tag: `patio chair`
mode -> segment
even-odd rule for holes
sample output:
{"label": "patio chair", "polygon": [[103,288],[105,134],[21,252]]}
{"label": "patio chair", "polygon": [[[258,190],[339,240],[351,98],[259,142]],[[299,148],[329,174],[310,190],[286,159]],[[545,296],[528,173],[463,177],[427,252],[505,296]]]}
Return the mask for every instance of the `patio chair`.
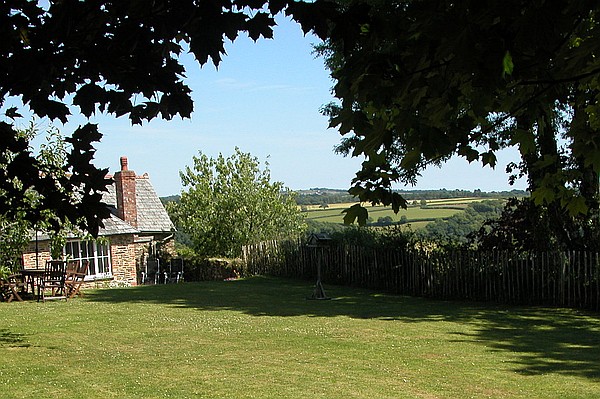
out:
{"label": "patio chair", "polygon": [[147,259],[146,269],[143,273],[142,284],[156,284],[160,283],[160,263],[158,259]]}
{"label": "patio chair", "polygon": [[[46,262],[45,268],[41,278],[40,278],[38,290],[38,302],[41,298],[43,302],[52,299],[67,299],[65,292],[65,283],[67,262],[59,260],[51,260]],[[48,290],[51,294],[50,295],[46,294]]]}
{"label": "patio chair", "polygon": [[66,296],[70,299],[74,298],[77,295],[81,297],[84,295],[80,290],[83,283],[87,274],[87,271],[89,266],[89,262],[87,260],[82,262],[77,261],[73,262],[68,262],[72,265],[67,267],[67,271],[65,279],[65,292]]}
{"label": "patio chair", "polygon": [[76,273],[79,267],[80,262],[77,260],[68,260],[66,266],[66,272],[65,282],[75,273]]}
{"label": "patio chair", "polygon": [[179,258],[173,258],[170,262],[169,268],[169,272],[167,276],[166,282],[174,283],[178,283],[183,281],[183,259]]}
{"label": "patio chair", "polygon": [[3,301],[10,302],[14,300],[23,301],[22,297],[20,296],[19,291],[23,291],[24,284],[22,278],[21,274],[13,274],[8,276],[5,280],[0,280],[0,292]]}

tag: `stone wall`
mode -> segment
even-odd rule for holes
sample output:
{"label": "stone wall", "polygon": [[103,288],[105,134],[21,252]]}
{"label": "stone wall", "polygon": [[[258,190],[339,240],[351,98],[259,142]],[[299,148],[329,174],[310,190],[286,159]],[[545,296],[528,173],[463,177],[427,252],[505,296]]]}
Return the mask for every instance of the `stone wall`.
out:
{"label": "stone wall", "polygon": [[47,240],[43,241],[39,241],[37,245],[38,250],[37,253],[37,264],[36,261],[36,242],[34,241],[29,243],[26,249],[23,254],[23,264],[25,268],[29,268],[44,267],[46,261],[51,259],[50,246],[50,242]]}
{"label": "stone wall", "polygon": [[111,257],[113,276],[114,280],[125,285],[137,285],[136,256],[136,247],[133,235],[121,235],[119,236],[111,236],[110,241]]}

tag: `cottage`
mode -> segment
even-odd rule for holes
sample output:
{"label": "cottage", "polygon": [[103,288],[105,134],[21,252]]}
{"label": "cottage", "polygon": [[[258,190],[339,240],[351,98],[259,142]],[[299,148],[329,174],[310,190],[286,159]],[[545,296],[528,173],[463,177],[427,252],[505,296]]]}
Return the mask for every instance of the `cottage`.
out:
{"label": "cottage", "polygon": [[[68,239],[62,253],[72,259],[89,261],[88,275],[85,281],[94,282],[115,282],[126,285],[135,285],[139,283],[139,272],[146,264],[148,258],[154,256],[159,247],[164,251],[173,253],[174,247],[174,234],[175,228],[153,187],[147,174],[140,176],[128,168],[128,161],[126,157],[120,158],[121,170],[113,175],[114,183],[109,187],[109,191],[103,196],[103,201],[111,208],[111,216],[104,220],[104,228],[100,229],[98,240],[82,240],[73,236]],[[51,258],[48,235],[38,233],[36,238],[31,241],[23,255],[24,268],[40,267]]]}

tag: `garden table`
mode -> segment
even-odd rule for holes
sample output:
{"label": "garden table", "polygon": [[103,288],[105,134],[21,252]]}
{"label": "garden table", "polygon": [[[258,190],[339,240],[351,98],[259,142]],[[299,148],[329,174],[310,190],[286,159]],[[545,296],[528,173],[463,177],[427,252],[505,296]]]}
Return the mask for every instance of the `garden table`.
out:
{"label": "garden table", "polygon": [[27,292],[29,287],[31,287],[31,294],[35,296],[35,287],[38,286],[39,288],[39,280],[43,277],[45,269],[43,268],[35,268],[31,269],[21,269],[21,273],[23,277],[24,287],[25,292]]}

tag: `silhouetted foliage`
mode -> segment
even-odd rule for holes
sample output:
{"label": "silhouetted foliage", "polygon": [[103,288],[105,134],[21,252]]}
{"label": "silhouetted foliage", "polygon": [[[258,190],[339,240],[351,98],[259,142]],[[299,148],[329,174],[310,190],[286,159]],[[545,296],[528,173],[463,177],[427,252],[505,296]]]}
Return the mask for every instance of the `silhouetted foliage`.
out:
{"label": "silhouetted foliage", "polygon": [[526,198],[521,199],[510,199],[498,219],[486,222],[473,238],[473,242],[478,246],[484,249],[507,249],[523,251],[535,250],[539,251],[574,250],[591,250],[596,251],[600,249],[600,243],[596,240],[586,240],[584,230],[574,225],[564,229],[558,229],[552,225],[553,215],[551,215],[553,209],[536,205],[533,200]]}
{"label": "silhouetted foliage", "polygon": [[[345,11],[346,20],[331,20],[328,41],[318,49],[325,57],[335,82],[334,95],[339,101],[325,107],[324,111],[343,136],[338,153],[366,158],[349,191],[362,201],[390,205],[397,211],[407,205],[406,198],[391,188],[394,183],[415,184],[422,171],[430,165],[439,165],[456,155],[485,166],[495,167],[497,151],[511,147],[521,152],[521,162],[510,164],[507,169],[509,183],[520,177],[527,177],[534,204],[546,209],[553,236],[568,246],[576,244],[562,232],[581,230],[586,240],[598,240],[599,208],[598,198],[600,162],[600,42],[599,3],[595,1],[566,2],[562,1],[523,2],[487,1],[339,1]],[[356,204],[348,210],[346,222],[365,223],[368,217],[365,209]]]}

